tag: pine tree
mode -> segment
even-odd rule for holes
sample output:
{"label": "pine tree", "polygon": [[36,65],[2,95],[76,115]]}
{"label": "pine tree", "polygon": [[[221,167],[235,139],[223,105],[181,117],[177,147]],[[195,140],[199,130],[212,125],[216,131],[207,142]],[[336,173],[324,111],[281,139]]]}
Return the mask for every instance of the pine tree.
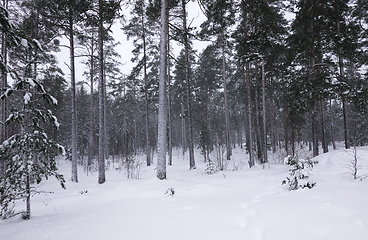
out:
{"label": "pine tree", "polygon": [[133,55],[132,62],[137,62],[136,66],[133,69],[131,76],[137,77],[143,73],[143,79],[144,85],[142,89],[144,93],[145,105],[145,138],[146,144],[145,148],[146,156],[146,162],[149,167],[151,163],[151,150],[149,136],[149,114],[150,116],[149,107],[149,92],[150,88],[149,73],[149,65],[153,62],[156,50],[156,44],[154,40],[156,25],[153,21],[149,21],[149,15],[147,15],[148,7],[148,3],[144,0],[138,0],[133,3],[135,4],[131,13],[132,17],[128,24],[123,27],[123,29],[127,35],[127,39],[134,38],[133,43],[135,47],[133,51],[132,50]]}
{"label": "pine tree", "polygon": [[161,180],[166,179],[166,162],[167,124],[167,101],[166,97],[167,83],[167,26],[168,22],[167,13],[167,0],[161,0],[161,18],[160,41],[160,65],[159,88],[159,95],[158,118],[158,139],[157,146],[158,152],[157,167],[157,177]]}
{"label": "pine tree", "polygon": [[226,60],[226,55],[225,53],[228,47],[228,40],[230,36],[230,28],[234,23],[235,14],[234,9],[234,5],[232,0],[218,0],[214,1],[201,1],[202,5],[205,9],[205,13],[207,17],[207,21],[203,22],[201,26],[201,35],[208,39],[215,36],[215,41],[217,46],[221,49],[222,69],[222,74],[224,93],[224,102],[225,124],[225,133],[226,155],[227,160],[230,160],[232,153],[230,134],[229,104],[228,103],[227,79]]}
{"label": "pine tree", "polygon": [[31,73],[38,54],[42,51],[40,43],[36,40],[29,38],[22,33],[16,30],[12,25],[7,23],[7,11],[0,6],[0,16],[6,16],[1,23],[3,32],[8,34],[9,39],[12,39],[13,46],[19,51],[24,53],[26,57],[24,62],[19,62],[17,71],[7,66],[7,70],[15,81],[13,86],[7,89],[0,97],[1,101],[7,98],[13,98],[14,104],[12,106],[11,112],[3,124],[15,126],[18,131],[11,136],[0,145],[0,159],[6,163],[6,171],[4,176],[0,178],[0,199],[1,207],[0,216],[7,217],[14,215],[13,210],[13,205],[16,200],[21,199],[26,201],[26,209],[22,214],[23,219],[29,219],[31,216],[30,201],[33,194],[38,193],[32,185],[32,182],[40,183],[43,179],[54,175],[59,181],[62,187],[64,187],[64,178],[57,170],[55,158],[59,151],[65,152],[63,147],[48,137],[46,133],[45,128],[48,124],[58,129],[59,125],[57,119],[50,110],[44,107],[43,101],[56,105],[58,101],[44,90],[43,86]]}

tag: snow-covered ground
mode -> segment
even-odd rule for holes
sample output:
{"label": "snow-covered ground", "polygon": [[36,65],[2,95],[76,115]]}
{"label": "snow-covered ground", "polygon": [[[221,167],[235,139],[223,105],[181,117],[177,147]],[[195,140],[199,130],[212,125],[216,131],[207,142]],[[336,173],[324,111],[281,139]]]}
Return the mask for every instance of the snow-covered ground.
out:
{"label": "snow-covered ground", "polygon": [[[52,179],[41,184],[39,190],[51,191],[55,194],[36,195],[31,200],[32,218],[26,221],[16,218],[0,222],[0,240],[44,240],[48,239],[57,240],[88,240],[99,239],[110,240],[119,239],[132,240],[136,239],[147,240],[200,240],[204,239],[217,240],[343,240],[351,239],[358,240],[368,240],[368,178],[362,181],[352,179],[347,167],[352,159],[351,151],[339,150],[318,156],[315,160],[319,161],[312,173],[312,178],[318,184],[312,189],[290,191],[281,183],[288,175],[289,166],[272,163],[266,170],[259,166],[249,169],[247,163],[246,154],[240,150],[234,150],[235,163],[231,162],[226,171],[210,175],[205,174],[205,166],[200,155],[196,155],[197,170],[188,171],[189,164],[175,153],[173,166],[167,166],[168,180],[160,181],[155,176],[155,166],[141,168],[141,180],[127,179],[124,173],[116,170],[108,170],[106,174],[107,182],[102,185],[97,184],[97,173],[87,175],[83,170],[79,168],[79,183],[67,182],[65,191]],[[359,162],[363,166],[368,167],[368,147],[358,149]],[[70,180],[71,164],[59,159],[59,168],[66,178]],[[170,196],[164,193],[170,188],[174,188],[174,195]],[[367,169],[361,169],[359,175],[368,174]]]}

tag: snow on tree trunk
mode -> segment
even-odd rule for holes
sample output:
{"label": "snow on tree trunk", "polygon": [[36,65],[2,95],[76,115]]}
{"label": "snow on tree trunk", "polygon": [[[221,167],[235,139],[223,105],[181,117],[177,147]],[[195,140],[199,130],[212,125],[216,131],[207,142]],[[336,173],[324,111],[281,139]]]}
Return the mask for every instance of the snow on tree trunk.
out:
{"label": "snow on tree trunk", "polygon": [[71,181],[76,182],[78,182],[77,165],[77,127],[76,104],[75,81],[75,66],[74,45],[74,41],[73,10],[73,6],[69,6],[69,31],[70,56],[70,60],[71,82],[71,91],[72,123],[72,131],[71,129],[72,137],[72,147],[71,145],[72,153],[72,170]]}
{"label": "snow on tree trunk", "polygon": [[160,43],[160,63],[159,86],[159,94],[158,117],[158,127],[157,158],[157,177],[161,180],[166,179],[166,162],[167,126],[167,101],[166,94],[167,72],[167,27],[166,29],[167,21],[167,0],[161,0],[161,20]]}

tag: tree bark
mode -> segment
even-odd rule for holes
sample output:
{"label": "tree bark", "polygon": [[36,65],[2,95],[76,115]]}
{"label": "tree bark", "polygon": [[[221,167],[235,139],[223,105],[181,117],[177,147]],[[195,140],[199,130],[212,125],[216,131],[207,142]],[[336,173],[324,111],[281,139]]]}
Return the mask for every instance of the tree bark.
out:
{"label": "tree bark", "polygon": [[185,154],[187,147],[186,132],[185,111],[184,98],[182,95],[181,100],[181,126],[182,136],[181,134],[182,142],[182,155],[184,161]]}
{"label": "tree bark", "polygon": [[105,173],[105,169],[104,136],[105,131],[104,122],[104,106],[104,92],[105,86],[104,77],[103,44],[103,19],[102,0],[99,0],[99,12],[98,33],[98,37],[99,59],[99,144],[98,165],[98,169],[99,173],[98,184],[103,184],[106,180]]}
{"label": "tree bark", "polygon": [[251,95],[251,87],[250,68],[250,64],[248,63],[246,63],[246,83],[247,87],[248,107],[248,129],[249,141],[248,143],[249,159],[248,163],[250,168],[255,166],[254,156],[253,151],[253,138],[252,134],[253,130],[252,123],[252,114]]}
{"label": "tree bark", "polygon": [[266,116],[266,99],[265,82],[265,78],[264,61],[262,61],[262,95],[263,113],[263,140],[264,144],[263,155],[264,155],[263,159],[263,163],[267,163],[268,162],[267,147],[267,135]]}
{"label": "tree bark", "polygon": [[319,155],[319,151],[318,146],[319,148],[318,140],[317,121],[317,108],[315,103],[312,110],[312,133],[313,151],[313,157],[315,157]]}
{"label": "tree bark", "polygon": [[168,53],[167,60],[167,85],[168,101],[167,99],[168,106],[168,110],[167,108],[168,114],[168,158],[169,156],[168,164],[171,165],[172,165],[172,117],[171,98],[171,94],[170,90],[171,85],[170,68],[170,59],[169,54],[170,56],[170,37],[169,28],[168,24],[166,25],[167,29],[167,49]]}
{"label": "tree bark", "polygon": [[146,156],[146,162],[147,166],[151,166],[151,151],[149,137],[149,113],[148,92],[148,87],[147,66],[147,49],[145,27],[144,19],[144,15],[142,13],[142,19],[141,17],[142,25],[142,30],[143,50],[143,66],[144,74],[145,94],[145,136],[146,140],[145,144]]}
{"label": "tree bark", "polygon": [[168,24],[167,13],[167,0],[161,0],[161,20],[160,43],[160,62],[159,85],[159,94],[158,117],[158,125],[157,160],[157,175],[158,179],[162,180],[166,179],[166,170],[167,134],[167,100],[166,96],[167,70],[167,29],[166,25]]}
{"label": "tree bark", "polygon": [[75,67],[74,44],[74,26],[73,21],[74,23],[73,3],[74,2],[70,1],[69,10],[69,33],[70,55],[70,60],[71,82],[71,90],[72,124],[72,147],[71,145],[72,151],[72,170],[71,181],[74,182],[78,182],[77,163],[77,124],[76,105],[76,101],[75,78]]}
{"label": "tree bark", "polygon": [[94,132],[95,125],[94,122],[94,79],[95,75],[94,70],[94,49],[95,45],[94,34],[93,35],[94,31],[92,28],[91,48],[90,65],[90,115],[90,124],[88,152],[88,171],[92,164],[95,151],[93,150],[95,149]]}
{"label": "tree bark", "polygon": [[346,102],[344,97],[342,97],[343,116],[344,126],[344,133],[345,145],[345,149],[349,149],[350,148],[349,133],[347,123],[347,115],[346,106]]}
{"label": "tree bark", "polygon": [[[5,122],[7,118],[7,98],[4,98],[4,99],[0,101],[0,120],[1,122]],[[3,57],[3,62],[6,66],[7,64],[7,51],[6,38],[6,34],[2,33],[1,40],[1,44],[2,44],[1,48],[1,52]],[[0,143],[3,143],[7,138],[7,129],[5,125],[1,124],[0,127]],[[5,90],[7,86],[7,73],[3,73],[1,78],[0,91],[0,95],[3,93],[2,90]],[[5,174],[6,168],[6,164],[5,160],[1,159],[0,162],[0,177],[4,176]],[[3,7],[7,9],[8,1],[6,0],[4,1],[3,2]]]}
{"label": "tree bark", "polygon": [[328,152],[328,145],[326,135],[326,121],[325,110],[324,101],[322,100],[320,101],[321,107],[321,126],[322,142],[323,152],[326,153]]}
{"label": "tree bark", "polygon": [[225,118],[225,130],[226,156],[227,160],[230,160],[231,154],[232,156],[232,151],[230,137],[230,130],[229,115],[228,98],[227,87],[226,72],[226,68],[225,49],[225,41],[224,34],[222,31],[222,46],[221,44],[222,50],[222,74],[223,80],[224,90]]}
{"label": "tree bark", "polygon": [[188,110],[187,108],[188,116],[188,129],[189,137],[188,135],[189,141],[189,158],[190,170],[195,169],[196,169],[195,161],[194,156],[193,130],[192,125],[192,119],[191,98],[191,86],[190,73],[189,56],[188,43],[189,45],[188,38],[187,22],[186,7],[186,0],[182,0],[183,22],[183,28],[184,32],[183,36],[185,56],[185,66],[186,86],[186,90],[187,104]]}

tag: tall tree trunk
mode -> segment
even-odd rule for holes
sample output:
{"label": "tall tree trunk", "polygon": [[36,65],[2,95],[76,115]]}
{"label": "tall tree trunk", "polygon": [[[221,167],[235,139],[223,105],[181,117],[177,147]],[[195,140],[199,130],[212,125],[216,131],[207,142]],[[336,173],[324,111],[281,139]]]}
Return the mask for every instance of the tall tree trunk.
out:
{"label": "tall tree trunk", "polygon": [[[7,98],[4,98],[4,99],[0,101],[0,120],[1,122],[5,122],[7,118]],[[7,64],[7,51],[6,38],[6,34],[2,33],[1,40],[1,53],[3,58],[3,62],[6,66]],[[7,130],[6,125],[1,124],[0,127],[0,144],[4,142],[7,138]],[[1,78],[0,91],[0,95],[2,94],[4,89],[6,89],[8,84],[7,81],[7,73],[3,73]],[[6,167],[6,163],[4,159],[0,159],[0,178],[5,175]],[[8,0],[3,0],[3,6],[6,10],[8,5]]]}
{"label": "tall tree trunk", "polygon": [[167,13],[167,0],[161,0],[161,20],[160,43],[160,62],[159,85],[159,94],[158,117],[158,133],[157,152],[157,177],[161,180],[166,179],[166,168],[167,136],[167,100],[166,96],[167,70],[167,27],[168,22]]}
{"label": "tall tree trunk", "polygon": [[326,121],[325,110],[324,101],[322,100],[320,101],[321,107],[321,126],[322,142],[323,152],[326,153],[328,152],[328,145],[326,135]]}
{"label": "tall tree trunk", "polygon": [[[277,150],[277,145],[276,120],[276,114],[274,92],[273,90],[269,91],[271,92],[271,132],[272,148],[273,153],[275,153]],[[271,78],[271,86],[274,86],[273,81]]]}
{"label": "tall tree trunk", "polygon": [[344,130],[345,147],[345,149],[349,149],[350,148],[349,133],[347,123],[347,115],[346,106],[346,102],[344,97],[342,97],[342,102],[343,114]]}
{"label": "tall tree trunk", "polygon": [[95,48],[94,30],[92,29],[91,47],[90,66],[90,114],[89,112],[90,118],[89,141],[88,146],[88,169],[89,171],[92,164],[95,150],[94,131],[95,126],[94,121],[94,79],[95,75],[94,68],[94,46]]}
{"label": "tall tree trunk", "polygon": [[168,150],[168,158],[169,156],[168,164],[171,165],[172,165],[172,115],[171,96],[171,86],[170,61],[170,37],[169,28],[168,24],[166,25],[167,29],[167,49],[168,53],[167,62],[167,83],[168,103]]}
{"label": "tall tree trunk", "polygon": [[268,162],[267,149],[267,136],[266,117],[266,99],[265,82],[265,78],[264,61],[262,61],[262,94],[263,112],[263,142],[264,146],[263,153],[264,157],[263,158],[263,163],[267,163]]}
{"label": "tall tree trunk", "polygon": [[[342,92],[341,96],[342,100],[343,113],[344,129],[345,149],[349,149],[350,148],[349,133],[347,123],[346,101],[346,100]],[[338,56],[339,68],[340,82],[344,82],[345,79],[344,74],[344,66],[342,54],[342,50],[341,46],[338,46],[337,52]],[[341,33],[340,26],[340,22],[338,21],[337,23],[338,33],[337,33],[340,39],[341,39]]]}
{"label": "tall tree trunk", "polygon": [[252,131],[253,133],[252,118],[252,113],[251,94],[251,87],[250,68],[250,64],[248,63],[246,63],[246,83],[247,87],[248,105],[248,129],[249,141],[248,145],[249,157],[249,161],[248,163],[250,168],[254,166],[255,166],[254,156],[253,145],[253,138]]}
{"label": "tall tree trunk", "polygon": [[25,220],[30,219],[31,215],[31,206],[30,202],[31,198],[30,181],[30,175],[28,171],[27,170],[26,181],[26,211],[24,216],[23,214],[23,217]]}
{"label": "tall tree trunk", "polygon": [[185,97],[181,96],[181,127],[182,135],[181,133],[182,143],[182,155],[184,161],[185,154],[187,147],[186,133],[185,110],[184,98]]}
{"label": "tall tree trunk", "polygon": [[334,117],[332,115],[332,102],[330,98],[330,109],[329,113],[331,121],[330,129],[331,135],[331,139],[334,151],[335,149],[336,151],[336,147],[334,133]]}
{"label": "tall tree trunk", "polygon": [[313,157],[315,157],[319,155],[318,133],[317,129],[318,124],[317,115],[317,107],[315,103],[312,110],[312,135],[313,153]]}
{"label": "tall tree trunk", "polygon": [[230,130],[229,115],[228,96],[227,89],[226,70],[225,48],[225,39],[223,31],[222,34],[222,46],[221,44],[222,50],[222,74],[223,80],[224,90],[225,118],[225,130],[226,156],[227,160],[230,160],[231,154],[232,156],[232,151],[230,137]]}
{"label": "tall tree trunk", "polygon": [[73,1],[70,1],[69,10],[69,33],[70,55],[70,60],[71,82],[71,90],[72,124],[72,147],[71,145],[72,151],[72,170],[71,181],[76,182],[78,182],[77,161],[77,122],[76,105],[76,101],[75,78],[75,69],[74,42],[74,28],[73,23],[74,15],[73,10],[74,6]]}
{"label": "tall tree trunk", "polygon": [[257,153],[258,161],[262,163],[263,161],[263,150],[262,131],[261,114],[260,110],[259,95],[259,91],[260,91],[258,82],[259,76],[259,72],[258,74],[259,68],[257,61],[255,64],[256,76],[256,81],[257,83],[255,87],[255,97],[254,95],[255,101],[255,124],[257,148]]}
{"label": "tall tree trunk", "polygon": [[105,124],[104,117],[104,112],[105,114],[104,107],[104,91],[105,87],[104,76],[104,64],[103,57],[104,59],[103,48],[103,11],[102,7],[103,1],[99,0],[99,12],[98,33],[98,37],[99,59],[99,144],[98,165],[98,169],[99,173],[98,184],[102,184],[106,181],[105,172],[105,155],[104,151],[105,151],[104,145],[105,137],[104,135],[105,131],[104,122]]}
{"label": "tall tree trunk", "polygon": [[[285,151],[288,156],[290,152],[289,151],[289,139],[288,126],[286,125],[288,124],[284,124],[284,135],[285,147]],[[284,122],[286,123],[286,121]]]}
{"label": "tall tree trunk", "polygon": [[185,66],[186,86],[186,90],[187,104],[188,110],[187,108],[188,118],[188,129],[189,137],[188,135],[189,141],[189,158],[190,170],[195,169],[196,169],[195,161],[194,156],[193,130],[192,127],[192,119],[191,98],[191,85],[190,74],[189,53],[189,48],[187,24],[186,4],[186,0],[182,0],[183,22],[183,28],[184,32],[183,36],[185,56]]}
{"label": "tall tree trunk", "polygon": [[[106,76],[105,71],[104,69],[103,92],[103,112],[104,110],[103,117],[103,126],[104,132],[103,137],[104,143],[103,141],[104,147],[104,159],[108,159],[109,155],[108,135],[107,126],[107,107],[106,88]],[[103,65],[104,67],[105,69],[105,65]]]}
{"label": "tall tree trunk", "polygon": [[143,66],[144,74],[145,94],[145,136],[146,140],[145,144],[146,158],[146,162],[147,166],[151,166],[151,151],[149,137],[149,113],[148,92],[148,86],[147,65],[147,51],[146,36],[145,29],[144,16],[142,13],[142,19],[141,17],[142,25],[142,30],[143,50]]}

